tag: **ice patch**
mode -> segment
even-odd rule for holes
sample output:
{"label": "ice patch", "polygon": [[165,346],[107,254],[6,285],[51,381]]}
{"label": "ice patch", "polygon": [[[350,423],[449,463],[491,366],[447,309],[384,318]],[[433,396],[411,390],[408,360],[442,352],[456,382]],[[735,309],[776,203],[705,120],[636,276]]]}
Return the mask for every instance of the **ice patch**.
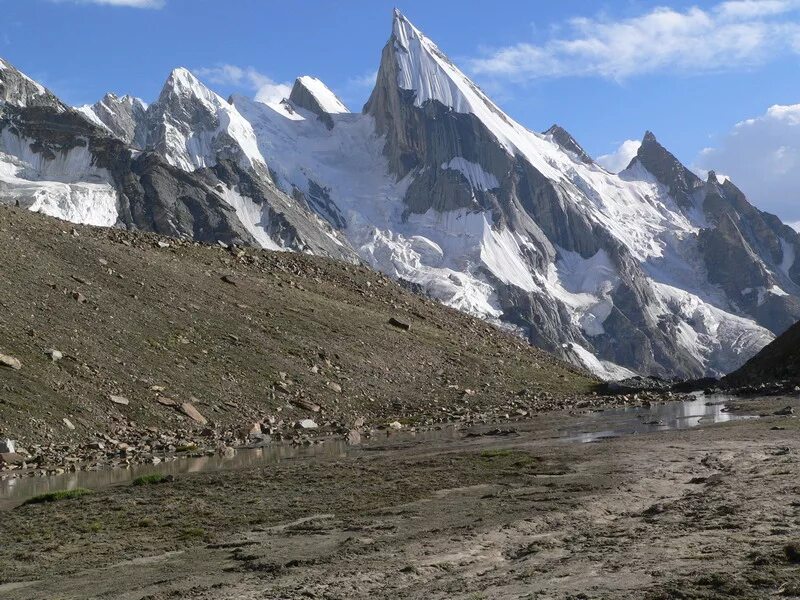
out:
{"label": "ice patch", "polygon": [[240,222],[262,248],[269,250],[284,250],[281,246],[274,242],[265,229],[269,222],[268,209],[256,203],[251,199],[226,186],[222,186],[221,194],[224,199],[235,211]]}
{"label": "ice patch", "polygon": [[442,169],[459,171],[466,178],[474,189],[486,191],[500,187],[498,180],[494,175],[485,171],[479,164],[468,161],[462,157],[455,157],[448,162],[441,165]]}
{"label": "ice patch", "polygon": [[599,378],[608,381],[616,381],[635,376],[636,373],[626,368],[609,361],[604,361],[599,359],[584,347],[574,342],[563,345],[564,350],[573,362],[589,371]]}
{"label": "ice patch", "polygon": [[549,265],[546,287],[550,294],[562,302],[569,308],[573,319],[589,337],[604,334],[603,322],[610,314],[614,304],[611,296],[619,281],[619,275],[605,250],[600,250],[592,257],[585,259],[580,254],[558,248],[559,258],[555,264]]}

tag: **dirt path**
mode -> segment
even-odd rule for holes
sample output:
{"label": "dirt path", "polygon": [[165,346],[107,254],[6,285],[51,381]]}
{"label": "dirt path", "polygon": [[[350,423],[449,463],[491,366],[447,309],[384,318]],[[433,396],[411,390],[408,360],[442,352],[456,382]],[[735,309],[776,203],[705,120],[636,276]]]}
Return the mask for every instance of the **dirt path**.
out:
{"label": "dirt path", "polygon": [[542,440],[522,431],[516,436],[484,436],[457,441],[405,446],[332,461],[299,461],[235,472],[181,476],[173,483],[140,488],[118,487],[77,499],[7,511],[0,533],[0,598],[201,598],[205,599],[364,598],[755,598],[800,597],[800,545],[800,490],[800,426],[794,417],[771,417],[691,430],[617,438],[587,445]]}

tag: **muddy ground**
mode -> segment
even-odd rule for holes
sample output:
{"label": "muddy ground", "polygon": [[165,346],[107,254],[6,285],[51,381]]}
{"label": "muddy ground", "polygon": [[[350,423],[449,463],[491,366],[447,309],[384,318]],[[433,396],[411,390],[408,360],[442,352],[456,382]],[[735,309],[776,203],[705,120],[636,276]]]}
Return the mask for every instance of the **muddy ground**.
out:
{"label": "muddy ground", "polygon": [[[694,429],[621,437],[583,445],[541,437],[542,423],[554,430],[574,417],[553,413],[485,435],[422,443],[387,443],[344,458],[288,461],[266,467],[205,474],[186,474],[161,485],[113,487],[71,500],[13,508],[0,514],[0,597],[12,599],[118,598],[122,599],[407,598],[443,599],[460,598],[757,598],[800,597],[800,424],[794,416],[773,416]],[[783,398],[736,405],[743,412],[768,413],[800,401]]]}

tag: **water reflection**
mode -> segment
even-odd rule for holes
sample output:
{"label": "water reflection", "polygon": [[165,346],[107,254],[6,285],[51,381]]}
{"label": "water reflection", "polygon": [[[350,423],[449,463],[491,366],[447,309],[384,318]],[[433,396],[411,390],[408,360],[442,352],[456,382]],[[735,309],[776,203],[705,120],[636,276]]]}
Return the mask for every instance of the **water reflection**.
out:
{"label": "water reflection", "polygon": [[[286,460],[306,458],[323,459],[336,459],[355,452],[392,450],[406,445],[433,441],[444,442],[461,440],[467,434],[457,426],[453,425],[433,430],[392,432],[377,432],[360,446],[350,446],[338,438],[307,447],[275,444],[260,448],[241,450],[229,457],[219,455],[168,460],[155,465],[138,465],[133,467],[68,473],[53,476],[16,478],[0,481],[0,509],[12,507],[33,496],[53,491],[80,487],[94,489],[128,483],[139,476],[157,473],[168,475],[235,469],[272,464]],[[693,401],[656,404],[649,407],[627,407],[571,417],[568,426],[559,428],[533,421],[516,424],[540,439],[559,438],[566,442],[588,443],[607,438],[648,432],[687,428],[749,417],[727,413],[724,403],[728,398],[699,396]]]}
{"label": "water reflection", "polygon": [[629,407],[607,410],[589,415],[560,430],[564,441],[586,443],[614,437],[659,431],[694,428],[698,426],[743,419],[754,418],[747,415],[739,415],[728,412],[726,403],[730,398],[723,396],[710,396],[696,395],[696,399],[690,401],[655,404],[648,407]]}

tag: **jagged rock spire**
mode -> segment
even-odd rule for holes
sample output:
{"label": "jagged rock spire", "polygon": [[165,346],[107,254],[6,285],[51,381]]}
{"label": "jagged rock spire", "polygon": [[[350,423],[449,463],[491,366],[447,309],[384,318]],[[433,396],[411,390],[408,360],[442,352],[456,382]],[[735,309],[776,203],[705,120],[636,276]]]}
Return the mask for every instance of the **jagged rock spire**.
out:
{"label": "jagged rock spire", "polygon": [[577,156],[583,162],[587,164],[592,164],[593,160],[571,134],[558,124],[554,124],[549,129],[544,132],[544,135],[551,136],[553,140],[563,149]]}
{"label": "jagged rock spire", "polygon": [[647,131],[644,136],[640,147],[636,155],[629,165],[629,168],[638,162],[660,182],[668,188],[672,196],[681,207],[688,207],[692,205],[692,196],[695,190],[702,186],[703,182],[691,171],[687,168],[671,153],[659,143],[652,131]]}

